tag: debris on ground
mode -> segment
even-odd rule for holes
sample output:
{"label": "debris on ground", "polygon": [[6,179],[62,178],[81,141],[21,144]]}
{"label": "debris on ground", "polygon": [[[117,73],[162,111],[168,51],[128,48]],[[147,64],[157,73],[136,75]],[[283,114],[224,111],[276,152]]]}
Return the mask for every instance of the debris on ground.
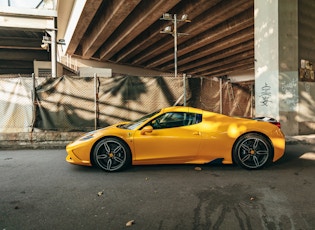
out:
{"label": "debris on ground", "polygon": [[127,222],[126,225],[128,227],[132,226],[135,222],[134,220],[131,220]]}
{"label": "debris on ground", "polygon": [[101,191],[96,194],[99,196],[103,195],[104,191]]}

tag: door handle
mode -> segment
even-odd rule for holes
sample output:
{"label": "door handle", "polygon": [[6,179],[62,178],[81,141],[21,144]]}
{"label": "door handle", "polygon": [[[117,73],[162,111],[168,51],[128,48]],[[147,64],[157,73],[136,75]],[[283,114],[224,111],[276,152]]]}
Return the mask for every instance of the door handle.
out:
{"label": "door handle", "polygon": [[193,131],[193,135],[200,135],[200,132],[198,131],[194,132]]}

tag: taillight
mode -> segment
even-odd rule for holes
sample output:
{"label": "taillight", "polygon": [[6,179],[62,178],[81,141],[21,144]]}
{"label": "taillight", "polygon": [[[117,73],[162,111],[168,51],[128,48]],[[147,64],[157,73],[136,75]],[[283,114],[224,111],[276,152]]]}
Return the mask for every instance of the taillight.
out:
{"label": "taillight", "polygon": [[279,122],[273,122],[271,123],[277,126],[277,127],[281,129],[281,123]]}

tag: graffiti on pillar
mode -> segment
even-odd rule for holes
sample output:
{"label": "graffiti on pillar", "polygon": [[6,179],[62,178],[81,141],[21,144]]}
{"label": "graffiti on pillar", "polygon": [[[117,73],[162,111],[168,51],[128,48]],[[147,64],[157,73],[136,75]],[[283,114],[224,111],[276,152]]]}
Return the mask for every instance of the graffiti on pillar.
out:
{"label": "graffiti on pillar", "polygon": [[270,99],[272,94],[271,93],[271,86],[266,83],[265,84],[261,89],[261,92],[259,96],[260,98],[260,102],[262,106],[266,106],[266,107],[270,104],[268,103],[272,103],[272,101]]}
{"label": "graffiti on pillar", "polygon": [[288,81],[283,80],[281,84],[281,88],[282,100],[281,107],[285,108],[290,111],[294,111],[295,110],[298,103],[298,81],[297,79],[293,79],[291,80],[286,80]]}
{"label": "graffiti on pillar", "polygon": [[311,94],[311,87],[310,83],[306,82],[305,85],[305,91],[309,94]]}

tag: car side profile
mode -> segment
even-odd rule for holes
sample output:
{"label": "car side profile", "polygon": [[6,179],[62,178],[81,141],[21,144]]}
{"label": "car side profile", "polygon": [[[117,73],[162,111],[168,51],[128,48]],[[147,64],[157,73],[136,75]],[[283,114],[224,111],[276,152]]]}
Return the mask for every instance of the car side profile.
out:
{"label": "car side profile", "polygon": [[279,159],[283,156],[285,147],[285,136],[277,125],[259,120],[232,117],[191,107],[176,106],[162,109],[131,122],[123,122],[101,129],[89,132],[66,146],[66,150],[68,154],[66,158],[67,162],[74,164],[90,166],[94,165],[106,171],[119,171],[131,165],[166,164],[204,164],[220,158],[223,164],[231,164],[235,163],[246,169],[260,169]]}

